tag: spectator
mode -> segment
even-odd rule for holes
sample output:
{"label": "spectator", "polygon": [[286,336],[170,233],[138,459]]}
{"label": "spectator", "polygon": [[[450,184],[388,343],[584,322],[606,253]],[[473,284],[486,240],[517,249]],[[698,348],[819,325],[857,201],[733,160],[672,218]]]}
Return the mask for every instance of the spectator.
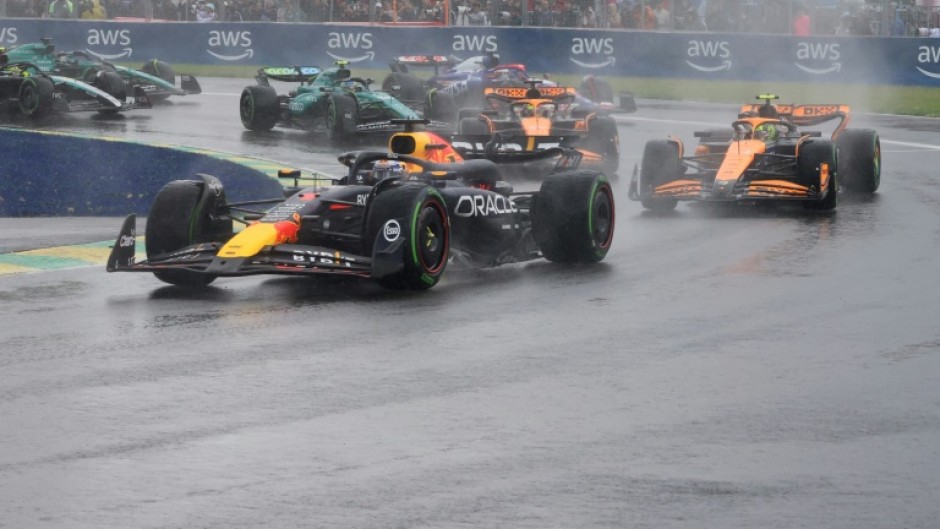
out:
{"label": "spectator", "polygon": [[199,0],[196,5],[194,14],[196,22],[204,23],[211,22],[215,20],[214,4],[210,4],[203,0]]}
{"label": "spectator", "polygon": [[104,6],[102,5],[101,0],[82,0],[80,18],[85,19],[101,20],[107,18],[107,12]]}
{"label": "spectator", "polygon": [[907,25],[905,21],[901,18],[901,9],[900,11],[895,4],[894,11],[894,20],[892,24],[891,31],[891,36],[899,37],[908,35]]}
{"label": "spectator", "polygon": [[682,18],[677,21],[677,29],[688,31],[702,32],[707,31],[705,24],[695,7],[690,5],[686,10]]}
{"label": "spectator", "polygon": [[606,5],[607,13],[607,23],[608,27],[613,28],[622,28],[623,26],[618,6],[616,1],[608,1]]}
{"label": "spectator", "polygon": [[654,13],[656,20],[656,29],[661,30],[668,30],[672,29],[672,19],[671,14],[668,8],[667,0],[657,0],[655,10],[654,8]]}
{"label": "spectator", "polygon": [[795,16],[792,23],[792,34],[798,36],[807,36],[811,35],[811,20],[806,7],[800,4],[796,4]]}
{"label": "spectator", "polygon": [[70,0],[53,0],[51,1],[46,12],[49,18],[72,18],[74,14],[74,6]]}
{"label": "spectator", "polygon": [[655,13],[650,5],[642,1],[635,4],[631,10],[630,14],[632,27],[643,30],[651,30],[655,29],[657,25]]}

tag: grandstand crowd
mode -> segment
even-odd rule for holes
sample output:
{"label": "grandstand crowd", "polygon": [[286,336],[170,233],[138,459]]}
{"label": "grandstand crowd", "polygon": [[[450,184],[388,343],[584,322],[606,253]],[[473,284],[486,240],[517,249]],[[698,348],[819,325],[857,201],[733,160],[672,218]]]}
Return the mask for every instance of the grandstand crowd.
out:
{"label": "grandstand crowd", "polygon": [[0,0],[0,17],[111,19],[132,19],[206,22],[229,21],[290,22],[341,22],[411,24],[417,23],[464,26],[520,26],[625,29],[671,31],[748,32],[807,35],[940,36],[940,8],[922,4],[933,0],[700,0],[448,0],[406,0]]}

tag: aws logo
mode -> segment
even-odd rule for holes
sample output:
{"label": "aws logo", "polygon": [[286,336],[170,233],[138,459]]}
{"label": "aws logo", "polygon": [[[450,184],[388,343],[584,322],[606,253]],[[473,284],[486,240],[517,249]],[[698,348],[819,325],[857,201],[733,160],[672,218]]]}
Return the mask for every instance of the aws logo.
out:
{"label": "aws logo", "polygon": [[730,44],[726,41],[704,40],[692,40],[688,42],[686,63],[693,68],[699,71],[706,72],[715,72],[725,70],[730,70],[732,65],[730,48]]}
{"label": "aws logo", "polygon": [[[800,69],[808,73],[818,75],[826,74],[840,71],[842,65],[839,61],[841,57],[840,44],[836,43],[818,43],[800,42],[797,44],[796,57],[797,61],[794,64]],[[810,62],[810,66],[803,63]]]}
{"label": "aws logo", "polygon": [[0,27],[0,44],[15,44],[18,40],[16,27]]}
{"label": "aws logo", "polygon": [[[85,51],[103,60],[117,60],[123,58],[130,58],[133,52],[131,34],[129,29],[114,30],[106,29],[89,29],[87,33],[86,40],[87,47]],[[95,51],[91,48],[107,47],[112,49],[118,46],[122,46],[120,53],[113,53],[111,54]]]}
{"label": "aws logo", "polygon": [[210,48],[239,48],[236,53],[228,54],[219,53],[215,52],[211,49],[206,50],[209,54],[218,59],[226,61],[236,61],[254,56],[253,55],[251,31],[231,31],[213,30],[209,32],[208,45]]}
{"label": "aws logo", "polygon": [[[940,59],[940,47],[926,46],[920,46],[918,49],[918,53],[917,62],[921,64],[936,67]],[[933,72],[924,69],[917,65],[916,68],[922,74],[935,79],[940,79],[940,73]]]}
{"label": "aws logo", "polygon": [[[614,49],[613,42],[613,38],[589,37],[575,37],[571,39],[571,46],[570,51],[573,56],[569,56],[570,60],[581,67],[594,69],[614,65],[616,60],[613,55]],[[594,63],[586,61],[589,57],[594,59]]]}
{"label": "aws logo", "polygon": [[452,46],[452,50],[456,52],[477,52],[482,53],[498,51],[498,43],[496,35],[464,35],[458,34],[453,36]]}
{"label": "aws logo", "polygon": [[373,34],[369,32],[329,32],[327,45],[328,49],[339,51],[344,50],[348,52],[358,53],[362,50],[362,55],[355,57],[347,57],[336,54],[330,51],[326,53],[336,60],[344,60],[351,63],[367,60],[372,61],[375,56],[375,51],[372,50],[373,46]]}

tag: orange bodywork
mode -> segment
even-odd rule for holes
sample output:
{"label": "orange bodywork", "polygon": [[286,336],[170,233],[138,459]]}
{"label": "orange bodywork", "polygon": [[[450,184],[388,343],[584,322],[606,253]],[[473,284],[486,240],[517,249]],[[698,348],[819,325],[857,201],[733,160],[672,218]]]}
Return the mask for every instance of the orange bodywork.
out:
{"label": "orange bodywork", "polygon": [[763,141],[755,140],[742,140],[733,142],[730,146],[718,171],[716,177],[716,182],[723,181],[736,181],[753,162],[756,154],[764,153],[766,149],[766,145]]}

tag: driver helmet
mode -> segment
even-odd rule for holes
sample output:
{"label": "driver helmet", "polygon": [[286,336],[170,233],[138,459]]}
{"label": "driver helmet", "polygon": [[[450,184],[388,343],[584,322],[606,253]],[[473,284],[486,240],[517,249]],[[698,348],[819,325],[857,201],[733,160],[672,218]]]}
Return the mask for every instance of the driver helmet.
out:
{"label": "driver helmet", "polygon": [[755,137],[761,139],[765,141],[776,141],[778,137],[778,131],[775,125],[771,123],[762,123],[755,128]]}
{"label": "driver helmet", "polygon": [[535,114],[535,106],[530,103],[526,103],[521,107],[520,112],[520,116],[524,118],[529,117],[533,117]]}
{"label": "driver helmet", "polygon": [[360,85],[355,81],[347,80],[342,82],[342,88],[349,91],[354,92],[360,91]]}
{"label": "driver helmet", "polygon": [[391,177],[404,178],[407,174],[407,170],[404,163],[398,161],[382,159],[375,162],[375,163],[372,169],[372,179],[375,183]]}

